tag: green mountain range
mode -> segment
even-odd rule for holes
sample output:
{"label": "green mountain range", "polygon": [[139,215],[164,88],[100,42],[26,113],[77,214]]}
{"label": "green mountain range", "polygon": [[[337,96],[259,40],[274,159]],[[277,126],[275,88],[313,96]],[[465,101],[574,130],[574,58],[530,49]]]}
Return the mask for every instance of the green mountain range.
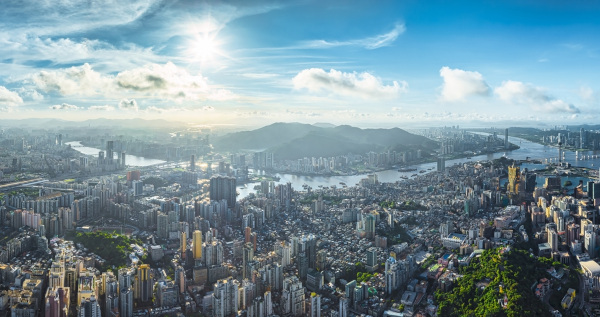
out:
{"label": "green mountain range", "polygon": [[379,152],[389,150],[395,151],[416,150],[420,149],[426,155],[438,147],[438,143],[421,136],[415,135],[399,128],[385,129],[362,129],[346,125],[329,127],[322,124],[318,126],[298,123],[275,123],[256,130],[231,133],[214,139],[213,144],[217,150],[233,151],[238,150],[272,151],[278,159],[295,159],[305,157],[324,157],[348,154],[348,153],[361,154],[371,151]]}

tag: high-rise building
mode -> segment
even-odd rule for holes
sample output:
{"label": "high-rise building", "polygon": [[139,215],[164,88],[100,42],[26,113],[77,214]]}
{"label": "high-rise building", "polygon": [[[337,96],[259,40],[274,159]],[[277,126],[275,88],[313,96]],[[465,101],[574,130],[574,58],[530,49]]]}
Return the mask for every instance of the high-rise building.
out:
{"label": "high-rise building", "polygon": [[238,313],[240,300],[240,293],[244,293],[239,291],[240,287],[239,282],[231,277],[223,280],[219,280],[214,285],[213,289],[214,289],[212,297],[213,316],[218,317],[223,317]]}
{"label": "high-rise building", "polygon": [[249,242],[244,244],[243,251],[243,278],[247,278],[251,275],[248,269],[248,263],[254,260],[254,248],[252,243]]}
{"label": "high-rise building", "polygon": [[119,307],[120,305],[119,313],[119,317],[132,317],[133,315],[133,292],[131,288],[127,287],[123,287],[120,291],[119,300]]}
{"label": "high-rise building", "polygon": [[193,238],[192,247],[194,260],[198,261],[202,259],[202,232],[199,230],[195,230],[193,233]]}
{"label": "high-rise building", "polygon": [[504,148],[507,149],[509,148],[508,133],[508,128],[505,129],[504,144]]}
{"label": "high-rise building", "polygon": [[548,232],[548,242],[550,245],[552,249],[552,252],[557,252],[558,250],[558,235],[556,231],[554,230],[552,230]]}
{"label": "high-rise building", "polygon": [[590,182],[588,182],[588,197],[591,199],[600,199],[600,183]]}
{"label": "high-rise building", "polygon": [[187,240],[186,233],[184,232],[180,232],[180,250],[181,258],[185,260],[187,248]]}
{"label": "high-rise building", "polygon": [[311,311],[310,316],[313,317],[320,317],[321,315],[321,296],[313,292],[311,295],[310,304],[311,302]]}
{"label": "high-rise building", "polygon": [[122,268],[118,270],[118,278],[119,292],[123,289],[127,288],[131,288],[133,286],[133,282],[134,278],[133,279],[134,274],[133,270],[129,268]]}
{"label": "high-rise building", "polygon": [[368,214],[364,219],[365,224],[365,228],[366,238],[369,239],[374,239],[375,235],[376,217],[372,214]]}
{"label": "high-rise building", "polygon": [[190,171],[194,172],[195,170],[195,155],[191,155],[190,164]]}
{"label": "high-rise building", "polygon": [[520,168],[515,166],[509,166],[508,169],[508,179],[507,192],[511,194],[517,195],[519,193],[520,179]]}
{"label": "high-rise building", "polygon": [[83,300],[78,307],[77,317],[102,317],[101,312],[100,306],[96,300],[96,299],[95,295],[92,295],[92,296]]}
{"label": "high-rise building", "polygon": [[445,158],[440,156],[440,157],[437,158],[437,171],[441,173],[444,173],[445,171]]}
{"label": "high-rise building", "polygon": [[592,260],[596,257],[596,242],[597,236],[596,232],[592,229],[588,229],[590,230],[586,230],[584,238],[584,246],[589,255]]}
{"label": "high-rise building", "polygon": [[376,270],[377,270],[378,264],[377,252],[377,248],[373,247],[371,247],[366,251],[367,255],[366,267],[368,271],[372,272]]}
{"label": "high-rise building", "polygon": [[348,311],[349,305],[348,303],[349,301],[347,297],[341,297],[339,300],[339,307],[338,316],[341,317],[347,317],[348,315]]}
{"label": "high-rise building", "polygon": [[106,144],[106,160],[108,165],[113,164],[114,156],[114,149],[113,151],[114,145],[114,141],[107,141]]}
{"label": "high-rise building", "polygon": [[92,297],[92,296],[96,297],[97,295],[95,291],[95,278],[92,272],[82,272],[79,277],[78,282],[78,290],[77,305],[80,306],[83,301]]}
{"label": "high-rise building", "polygon": [[158,237],[164,239],[168,238],[169,232],[169,224],[168,217],[166,214],[158,212],[160,213],[157,216],[157,233]]}
{"label": "high-rise building", "polygon": [[144,183],[141,181],[132,181],[132,185],[134,192],[134,196],[138,196],[143,195],[143,189]]}
{"label": "high-rise building", "polygon": [[223,199],[227,200],[227,205],[232,207],[235,206],[236,200],[236,178],[232,177],[220,176],[213,176],[210,180],[210,201],[219,201]]}
{"label": "high-rise building", "polygon": [[150,277],[150,266],[147,264],[141,264],[137,270],[137,281],[138,285],[137,286],[139,298],[142,302],[146,302],[152,299],[152,291],[153,287],[151,278]]}

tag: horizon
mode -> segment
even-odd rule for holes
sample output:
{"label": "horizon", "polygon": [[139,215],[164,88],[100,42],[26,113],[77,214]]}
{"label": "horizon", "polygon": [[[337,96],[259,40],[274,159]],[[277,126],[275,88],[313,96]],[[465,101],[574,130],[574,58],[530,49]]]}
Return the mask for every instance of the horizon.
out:
{"label": "horizon", "polygon": [[194,125],[223,125],[257,127],[279,122],[346,124],[363,128],[384,127],[415,128],[438,126],[484,127],[533,126],[546,129],[556,125],[594,124],[599,118],[596,110],[600,104],[596,73],[593,66],[598,64],[598,45],[593,39],[600,29],[600,3],[569,4],[560,2],[510,1],[500,3],[385,1],[378,4],[306,1],[292,2],[262,1],[253,3],[212,1],[208,2],[142,0],[125,4],[109,1],[101,5],[74,1],[40,3],[36,1],[4,5],[1,11],[0,110],[3,119],[59,119],[71,121],[98,119],[162,119]]}

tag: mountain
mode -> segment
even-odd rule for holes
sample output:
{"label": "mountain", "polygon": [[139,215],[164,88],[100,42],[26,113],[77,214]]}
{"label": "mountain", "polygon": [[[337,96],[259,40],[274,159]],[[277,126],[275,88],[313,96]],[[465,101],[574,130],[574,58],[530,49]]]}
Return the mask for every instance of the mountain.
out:
{"label": "mountain", "polygon": [[216,138],[212,141],[216,149],[221,150],[251,149],[258,150],[265,150],[275,153],[276,158],[285,159],[295,159],[304,157],[333,156],[351,153],[358,154],[363,154],[370,151],[379,151],[392,150],[401,151],[409,149],[413,150],[420,149],[426,154],[437,147],[437,143],[424,137],[415,135],[398,128],[388,129],[362,129],[346,125],[322,128],[314,125],[295,123],[276,123],[256,130],[232,133]]}
{"label": "mountain", "polygon": [[351,152],[356,154],[361,153],[365,153],[377,149],[383,149],[383,147],[371,144],[361,143],[353,141],[347,138],[328,131],[312,131],[306,135],[288,142],[268,149],[269,152],[273,152],[278,159],[296,159],[304,157],[327,157],[345,154]]}
{"label": "mountain", "polygon": [[213,138],[213,146],[219,150],[238,150],[242,149],[251,150],[262,150],[285,143],[314,131],[323,129],[309,124],[293,123],[276,123],[251,131],[244,131],[232,133]]}
{"label": "mountain", "polygon": [[336,126],[330,123],[324,123],[321,122],[317,123],[312,124],[317,127],[324,128],[331,128],[336,127]]}

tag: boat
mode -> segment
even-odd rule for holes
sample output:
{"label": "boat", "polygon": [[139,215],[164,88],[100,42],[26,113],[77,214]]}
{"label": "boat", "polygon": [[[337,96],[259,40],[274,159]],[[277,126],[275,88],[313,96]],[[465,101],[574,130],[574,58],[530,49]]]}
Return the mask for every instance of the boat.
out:
{"label": "boat", "polygon": [[418,169],[414,168],[401,168],[403,169],[398,169],[398,172],[408,172],[415,171]]}
{"label": "boat", "polygon": [[424,170],[420,170],[419,173],[424,173],[427,171]]}

